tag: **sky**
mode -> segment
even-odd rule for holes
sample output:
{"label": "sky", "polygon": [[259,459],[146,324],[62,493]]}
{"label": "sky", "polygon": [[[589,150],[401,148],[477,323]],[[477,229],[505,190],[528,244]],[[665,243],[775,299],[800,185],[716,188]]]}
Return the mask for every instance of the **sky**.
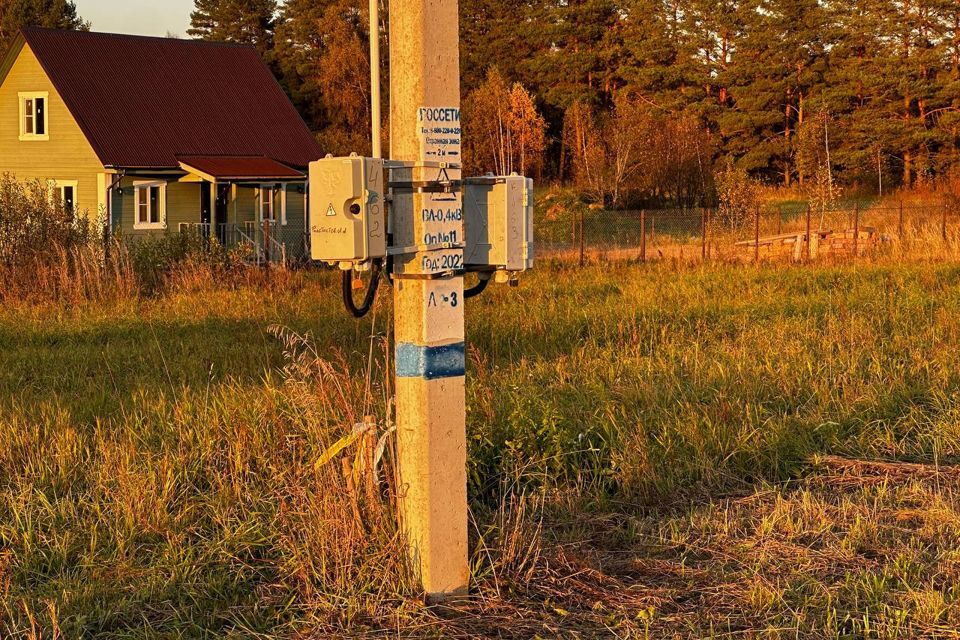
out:
{"label": "sky", "polygon": [[171,33],[185,37],[194,4],[193,0],[74,0],[80,15],[91,22],[93,31],[161,36]]}

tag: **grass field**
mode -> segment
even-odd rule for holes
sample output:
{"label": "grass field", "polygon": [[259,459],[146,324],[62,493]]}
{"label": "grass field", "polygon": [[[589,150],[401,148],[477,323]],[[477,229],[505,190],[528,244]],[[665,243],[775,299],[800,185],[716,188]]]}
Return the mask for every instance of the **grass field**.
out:
{"label": "grass field", "polygon": [[358,489],[338,463],[320,464],[324,452],[368,413],[385,429],[390,377],[384,375],[389,305],[380,306],[373,322],[354,323],[340,310],[334,280],[322,275],[279,277],[272,287],[188,288],[156,298],[74,307],[25,307],[0,309],[0,638],[426,637],[589,638],[960,638],[960,433],[960,267],[918,263],[807,267],[712,266],[701,268],[542,265],[519,289],[494,289],[468,308],[468,394],[475,598],[438,610],[421,606],[392,521],[389,458],[371,494]]}

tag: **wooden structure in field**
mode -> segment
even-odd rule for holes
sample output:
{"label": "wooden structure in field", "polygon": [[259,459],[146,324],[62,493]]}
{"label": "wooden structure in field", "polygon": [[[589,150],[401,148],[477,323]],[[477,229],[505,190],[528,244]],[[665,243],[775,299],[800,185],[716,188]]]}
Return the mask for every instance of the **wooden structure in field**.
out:
{"label": "wooden structure in field", "polygon": [[808,236],[806,232],[790,233],[737,242],[736,246],[742,253],[743,257],[749,260],[790,260],[797,262],[819,258],[845,258],[864,255],[875,249],[883,239],[875,228],[866,227],[858,230],[837,231],[827,230],[812,231]]}

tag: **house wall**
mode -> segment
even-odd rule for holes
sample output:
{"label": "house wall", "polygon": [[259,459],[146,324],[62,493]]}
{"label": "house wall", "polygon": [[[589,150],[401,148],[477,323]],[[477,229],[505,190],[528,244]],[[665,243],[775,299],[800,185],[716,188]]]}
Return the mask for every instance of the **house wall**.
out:
{"label": "house wall", "polygon": [[209,189],[208,183],[193,183],[179,182],[174,179],[169,179],[166,184],[166,218],[167,224],[165,230],[139,230],[135,228],[135,182],[153,181],[153,178],[135,177],[124,177],[120,183],[121,191],[114,190],[112,194],[113,220],[113,229],[120,232],[126,237],[135,237],[149,235],[161,235],[167,231],[177,232],[181,223],[200,223],[201,187]]}
{"label": "house wall", "polygon": [[258,220],[259,212],[259,200],[256,188],[248,186],[238,185],[236,190],[237,204],[236,209],[231,202],[228,212],[228,218],[231,223],[241,224]]}
{"label": "house wall", "polygon": [[302,191],[306,185],[292,185],[288,188],[287,201],[287,226],[292,229],[296,229],[302,233],[306,231],[305,221],[306,201],[306,197],[304,193],[298,192],[298,186]]}
{"label": "house wall", "polygon": [[[0,88],[0,173],[10,173],[22,181],[40,180],[77,181],[77,210],[97,219],[102,204],[100,200],[104,169],[96,154],[28,45],[25,45]],[[47,116],[49,140],[20,141],[20,109],[19,96],[21,92],[48,92]]]}
{"label": "house wall", "polygon": [[[146,177],[124,177],[120,183],[121,191],[112,191],[114,231],[119,232],[125,237],[134,238],[161,235],[172,232],[178,232],[180,223],[200,223],[201,189],[210,189],[209,182],[180,182],[172,178],[167,180],[166,195],[166,229],[156,230],[139,230],[135,228],[135,182],[154,180]],[[288,185],[286,224],[274,229],[275,238],[290,244],[302,243],[302,238],[305,228],[304,220],[305,202],[304,195],[298,191],[303,185]],[[232,197],[227,209],[227,220],[230,225],[259,222],[260,200],[258,190],[256,186],[236,185],[236,208]]]}
{"label": "house wall", "polygon": [[288,257],[305,257],[305,236],[306,228],[304,219],[305,203],[305,195],[297,191],[304,190],[304,184],[298,185],[288,185],[287,194],[286,224],[279,229],[277,237],[286,245]]}

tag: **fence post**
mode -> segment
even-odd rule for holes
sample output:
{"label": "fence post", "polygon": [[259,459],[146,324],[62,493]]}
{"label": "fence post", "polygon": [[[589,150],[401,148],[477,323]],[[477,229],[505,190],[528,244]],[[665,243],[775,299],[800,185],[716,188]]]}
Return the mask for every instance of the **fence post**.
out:
{"label": "fence post", "polygon": [[641,254],[640,256],[641,262],[646,262],[647,256],[647,247],[646,214],[646,210],[641,210],[640,218],[641,220]]}
{"label": "fence post", "polygon": [[810,262],[812,258],[812,210],[810,205],[808,203],[806,211],[806,245],[807,262]]}
{"label": "fence post", "polygon": [[585,237],[584,232],[585,228],[584,221],[584,214],[581,210],[579,221],[580,245],[580,266],[583,267],[585,266]]}
{"label": "fence post", "polygon": [[859,242],[860,220],[860,207],[859,202],[855,204],[854,219],[853,258],[859,257]]}
{"label": "fence post", "polygon": [[759,264],[760,258],[760,217],[761,213],[760,210],[760,206],[756,207],[755,216],[755,262]]}
{"label": "fence post", "polygon": [[904,235],[904,210],[903,201],[900,199],[899,204],[898,234],[902,244]]}
{"label": "fence post", "polygon": [[707,256],[707,212],[706,208],[701,208],[701,249],[702,261],[706,262]]}
{"label": "fence post", "polygon": [[947,225],[948,211],[948,207],[945,203],[942,207],[942,237],[945,244],[948,240]]}
{"label": "fence post", "polygon": [[712,234],[712,224],[714,215],[714,211],[712,208],[708,207],[706,211],[707,219],[707,234],[708,238],[707,247],[707,256],[711,261],[714,257],[713,248],[714,247]]}
{"label": "fence post", "polygon": [[269,271],[270,261],[270,220],[266,217],[263,222],[263,231],[264,253],[264,262],[265,270]]}
{"label": "fence post", "polygon": [[778,205],[777,210],[778,219],[777,220],[777,235],[782,235],[783,231],[782,224],[783,226],[783,219],[782,206]]}

